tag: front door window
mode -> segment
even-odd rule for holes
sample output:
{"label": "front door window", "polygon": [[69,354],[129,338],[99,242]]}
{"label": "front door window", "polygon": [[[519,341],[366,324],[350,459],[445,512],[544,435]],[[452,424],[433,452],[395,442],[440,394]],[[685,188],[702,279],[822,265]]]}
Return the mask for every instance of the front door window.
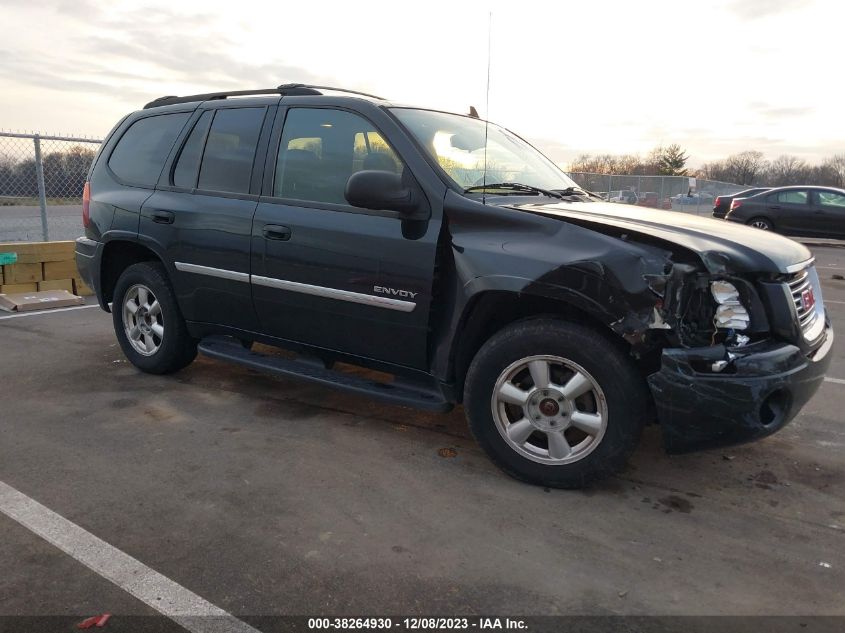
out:
{"label": "front door window", "polygon": [[322,108],[291,108],[286,117],[276,165],[273,195],[280,198],[347,205],[344,193],[346,182],[352,174],[362,170],[382,170],[400,174],[404,168],[402,162],[378,131],[364,118],[346,111]]}

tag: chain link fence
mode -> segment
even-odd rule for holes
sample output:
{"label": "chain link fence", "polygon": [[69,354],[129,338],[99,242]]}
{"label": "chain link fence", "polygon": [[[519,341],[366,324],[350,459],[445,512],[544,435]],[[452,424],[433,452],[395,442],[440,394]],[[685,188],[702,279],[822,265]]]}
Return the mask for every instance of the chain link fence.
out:
{"label": "chain link fence", "polygon": [[17,241],[38,241],[74,239],[83,233],[81,217],[81,197],[88,169],[101,141],[89,138],[0,132],[0,242]]}
{"label": "chain link fence", "polygon": [[730,183],[677,176],[616,175],[576,172],[567,173],[581,188],[597,193],[609,201],[677,211],[702,215],[711,215],[716,197],[736,193],[749,187]]}

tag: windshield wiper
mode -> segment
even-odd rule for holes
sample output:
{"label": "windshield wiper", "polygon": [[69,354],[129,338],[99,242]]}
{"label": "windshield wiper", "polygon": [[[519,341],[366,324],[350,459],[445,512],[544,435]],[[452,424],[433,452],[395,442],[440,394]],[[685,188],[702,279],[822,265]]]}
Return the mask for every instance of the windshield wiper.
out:
{"label": "windshield wiper", "polygon": [[510,190],[519,193],[530,193],[560,199],[564,196],[556,192],[521,183],[511,182],[502,182],[500,183],[491,183],[483,185],[478,185],[467,188],[463,191],[467,193],[478,191],[483,191],[488,189],[499,190]]}
{"label": "windshield wiper", "polygon": [[564,189],[557,189],[553,191],[563,197],[565,196],[578,195],[584,195],[594,197],[601,200],[601,196],[592,192],[585,190],[580,187],[576,186],[571,186]]}

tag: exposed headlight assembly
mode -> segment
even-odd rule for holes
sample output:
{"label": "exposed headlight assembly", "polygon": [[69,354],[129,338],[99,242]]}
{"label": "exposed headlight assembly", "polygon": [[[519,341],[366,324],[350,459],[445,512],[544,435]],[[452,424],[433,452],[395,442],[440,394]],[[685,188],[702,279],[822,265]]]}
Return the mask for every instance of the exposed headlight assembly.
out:
{"label": "exposed headlight assembly", "polygon": [[750,317],[746,309],[741,302],[739,292],[735,286],[727,281],[717,280],[710,283],[711,293],[717,305],[714,317],[714,326],[720,329],[746,330],[750,322]]}

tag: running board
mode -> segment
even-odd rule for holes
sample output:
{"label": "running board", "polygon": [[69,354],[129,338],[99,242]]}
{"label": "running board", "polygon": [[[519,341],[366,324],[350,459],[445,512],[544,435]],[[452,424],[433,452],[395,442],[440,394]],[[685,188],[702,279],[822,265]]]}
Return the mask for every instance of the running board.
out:
{"label": "running board", "polygon": [[239,341],[225,336],[210,336],[202,339],[198,346],[199,351],[212,358],[225,360],[268,373],[301,379],[365,396],[376,398],[395,404],[408,407],[443,412],[450,410],[453,406],[444,399],[443,395],[430,386],[423,384],[411,384],[402,382],[384,383],[319,366],[312,362],[266,355],[246,349]]}

